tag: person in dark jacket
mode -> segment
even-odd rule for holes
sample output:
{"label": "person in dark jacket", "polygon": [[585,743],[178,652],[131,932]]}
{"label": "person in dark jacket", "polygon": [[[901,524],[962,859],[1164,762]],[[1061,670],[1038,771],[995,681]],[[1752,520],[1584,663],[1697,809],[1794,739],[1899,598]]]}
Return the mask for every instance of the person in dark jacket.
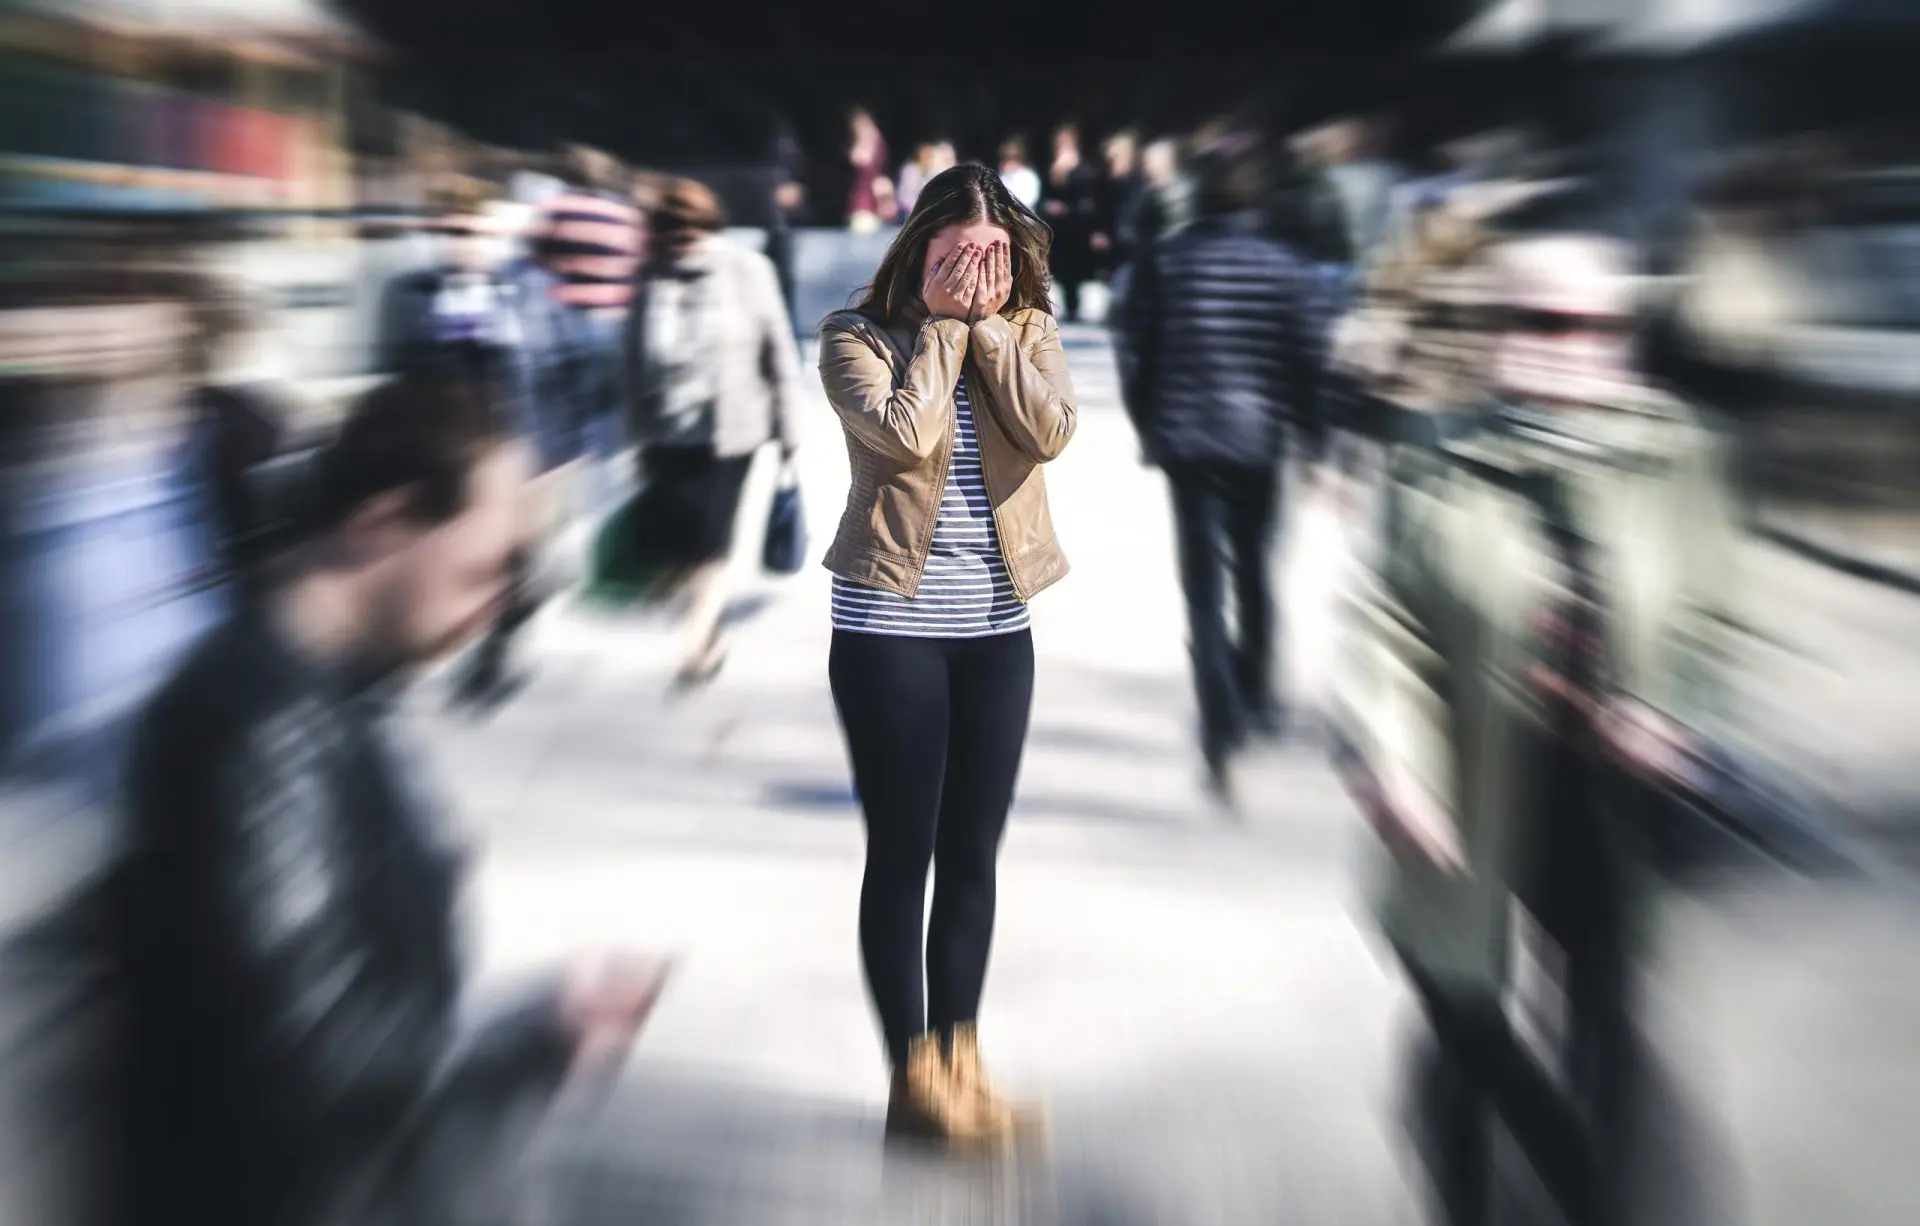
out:
{"label": "person in dark jacket", "polygon": [[[1322,344],[1311,271],[1289,248],[1262,232],[1259,167],[1247,152],[1217,152],[1197,159],[1198,219],[1183,232],[1158,242],[1137,261],[1120,328],[1123,400],[1140,438],[1145,461],[1164,470],[1171,486],[1209,786],[1220,799],[1229,799],[1229,760],[1251,731],[1278,732],[1284,717],[1273,684],[1274,610],[1267,570],[1289,424],[1295,429],[1308,456],[1318,458],[1323,444],[1318,408]],[[1230,640],[1224,615],[1225,579],[1231,574],[1239,633]]]}
{"label": "person in dark jacket", "polygon": [[465,986],[454,919],[464,854],[414,768],[399,753],[385,710],[408,674],[484,629],[506,594],[529,460],[483,390],[443,376],[407,375],[363,397],[321,459],[316,517],[280,584],[210,633],[157,692],[139,719],[129,760],[127,843],[108,892],[124,1009],[123,1226],[316,1226],[341,1222],[445,1223],[463,1195],[498,1196],[486,1176],[509,1169],[517,1134],[571,1074],[587,1074],[624,1052],[661,986],[660,968],[622,958],[587,962],[477,1027],[460,1023]]}
{"label": "person in dark jacket", "polygon": [[1101,168],[1083,159],[1078,126],[1070,123],[1058,127],[1054,139],[1054,156],[1042,181],[1039,212],[1053,230],[1050,271],[1059,290],[1062,318],[1070,322],[1081,319],[1081,290],[1097,271],[1099,254],[1093,245],[1099,225],[1103,194]]}

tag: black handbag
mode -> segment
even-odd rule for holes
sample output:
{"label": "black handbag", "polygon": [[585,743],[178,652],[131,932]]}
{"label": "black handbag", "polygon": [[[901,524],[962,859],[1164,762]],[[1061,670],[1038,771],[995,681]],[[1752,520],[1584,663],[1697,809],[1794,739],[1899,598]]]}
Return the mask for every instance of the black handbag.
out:
{"label": "black handbag", "polygon": [[798,573],[804,566],[808,543],[797,473],[791,461],[786,459],[782,465],[770,507],[762,551],[762,568],[771,574],[790,575]]}

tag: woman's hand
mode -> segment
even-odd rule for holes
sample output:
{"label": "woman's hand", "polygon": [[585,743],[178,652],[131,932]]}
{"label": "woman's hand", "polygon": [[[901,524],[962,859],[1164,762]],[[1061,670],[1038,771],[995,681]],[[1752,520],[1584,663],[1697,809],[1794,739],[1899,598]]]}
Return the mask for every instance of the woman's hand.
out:
{"label": "woman's hand", "polygon": [[994,242],[982,254],[981,268],[967,320],[971,325],[996,314],[1005,306],[1011,291],[1010,243]]}
{"label": "woman's hand", "polygon": [[934,317],[968,321],[979,280],[983,249],[969,242],[958,247],[936,266],[923,284],[922,297],[930,314]]}

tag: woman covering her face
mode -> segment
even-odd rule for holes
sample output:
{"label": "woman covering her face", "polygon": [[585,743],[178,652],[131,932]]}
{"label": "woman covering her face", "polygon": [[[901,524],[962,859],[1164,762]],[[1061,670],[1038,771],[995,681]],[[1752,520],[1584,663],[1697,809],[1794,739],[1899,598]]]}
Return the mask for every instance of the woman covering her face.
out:
{"label": "woman covering her face", "polygon": [[[893,1071],[888,1132],[976,1144],[1008,1139],[1040,1117],[996,1094],[981,1072],[976,1032],[994,915],[996,860],[1026,736],[1034,673],[1029,601],[1068,571],[1050,519],[1043,469],[1071,440],[1078,413],[1047,291],[1048,228],[986,167],[970,163],[930,178],[857,308],[830,316],[823,325],[819,370],[847,440],[853,472],[849,503],[825,564],[833,571],[830,679],[866,824],[867,848],[860,911],[862,958]],[[936,877],[930,921],[923,926],[929,865]]]}

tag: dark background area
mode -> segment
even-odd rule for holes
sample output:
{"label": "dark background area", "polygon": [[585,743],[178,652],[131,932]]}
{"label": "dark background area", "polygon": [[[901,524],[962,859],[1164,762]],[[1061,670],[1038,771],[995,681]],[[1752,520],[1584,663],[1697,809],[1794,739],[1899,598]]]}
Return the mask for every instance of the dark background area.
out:
{"label": "dark background area", "polygon": [[921,140],[951,139],[963,158],[990,159],[1001,138],[1019,132],[1040,161],[1049,129],[1064,119],[1079,119],[1091,138],[1128,125],[1151,135],[1189,131],[1205,119],[1234,110],[1286,131],[1354,106],[1407,95],[1421,83],[1414,56],[1472,16],[1480,0],[1351,0],[1345,3],[1140,5],[1046,4],[643,6],[592,0],[342,0],[347,13],[399,53],[381,80],[383,97],[397,105],[446,120],[490,143],[537,150],[568,138],[599,145],[637,164],[687,170],[767,160],[779,117],[791,122],[810,161],[812,187],[832,198],[851,105],[873,111],[898,162]]}

